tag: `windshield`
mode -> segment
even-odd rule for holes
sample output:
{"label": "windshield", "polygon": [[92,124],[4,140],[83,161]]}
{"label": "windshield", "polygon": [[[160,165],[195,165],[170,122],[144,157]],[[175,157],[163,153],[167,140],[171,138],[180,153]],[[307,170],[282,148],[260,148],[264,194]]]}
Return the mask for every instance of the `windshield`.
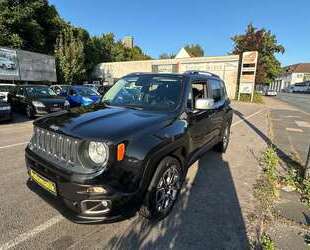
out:
{"label": "windshield", "polygon": [[102,101],[110,105],[130,107],[134,107],[149,110],[162,110],[171,111],[175,109],[179,103],[182,90],[182,84],[181,77],[175,76],[153,76],[146,75],[140,76],[126,77],[118,81],[103,97]]}
{"label": "windshield", "polygon": [[0,92],[8,92],[15,87],[12,85],[13,86],[7,85],[0,85]]}
{"label": "windshield", "polygon": [[74,87],[73,89],[78,95],[85,96],[90,96],[99,95],[99,93],[93,89],[88,87]]}
{"label": "windshield", "polygon": [[33,87],[26,87],[26,91],[28,96],[33,96],[31,97],[37,96],[41,97],[56,96],[56,94],[53,90],[46,86],[37,86]]}

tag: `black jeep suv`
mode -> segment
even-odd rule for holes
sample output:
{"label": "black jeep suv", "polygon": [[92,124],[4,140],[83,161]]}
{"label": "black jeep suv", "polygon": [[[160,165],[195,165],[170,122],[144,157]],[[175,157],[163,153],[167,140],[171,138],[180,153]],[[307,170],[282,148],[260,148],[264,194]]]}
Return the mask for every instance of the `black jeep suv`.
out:
{"label": "black jeep suv", "polygon": [[48,115],[34,121],[34,134],[26,150],[26,163],[31,182],[38,184],[59,200],[73,221],[81,223],[86,222],[115,221],[133,215],[138,209],[143,216],[152,219],[161,219],[170,212],[177,198],[189,166],[201,156],[208,149],[215,148],[222,153],[226,150],[229,140],[232,112],[223,81],[216,75],[206,72],[189,71],[181,74],[133,73],[122,78],[105,94],[100,103]]}

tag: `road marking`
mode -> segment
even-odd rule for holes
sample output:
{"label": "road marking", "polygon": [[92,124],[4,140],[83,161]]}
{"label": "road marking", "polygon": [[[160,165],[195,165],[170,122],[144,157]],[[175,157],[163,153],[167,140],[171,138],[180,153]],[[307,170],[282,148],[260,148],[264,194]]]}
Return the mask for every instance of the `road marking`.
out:
{"label": "road marking", "polygon": [[267,109],[262,109],[248,116],[242,118],[241,117],[239,121],[234,122],[231,126],[232,127],[236,126],[237,125],[242,122],[244,122],[244,120],[246,120],[261,113]]}
{"label": "road marking", "polygon": [[305,121],[296,121],[294,122],[298,125],[297,126],[306,128],[310,128],[310,123]]}
{"label": "road marking", "polygon": [[303,133],[303,130],[302,129],[294,128],[286,128],[286,130],[292,132],[296,132]]}
{"label": "road marking", "polygon": [[9,145],[3,146],[0,147],[0,149],[4,149],[14,147],[16,146],[25,145],[29,143],[29,141],[25,142],[23,142]]}
{"label": "road marking", "polygon": [[292,115],[288,115],[283,117],[290,118],[300,118],[300,116]]}
{"label": "road marking", "polygon": [[52,218],[44,223],[25,233],[21,234],[13,240],[9,241],[1,246],[0,245],[0,250],[5,250],[16,247],[16,246],[29,239],[35,236],[41,232],[44,231],[50,227],[61,221],[64,218],[60,215],[59,215]]}

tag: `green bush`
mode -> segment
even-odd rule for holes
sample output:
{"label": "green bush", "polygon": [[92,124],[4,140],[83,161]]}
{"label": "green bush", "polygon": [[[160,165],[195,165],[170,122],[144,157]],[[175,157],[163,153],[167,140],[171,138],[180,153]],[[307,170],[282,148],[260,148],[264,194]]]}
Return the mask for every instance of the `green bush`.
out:
{"label": "green bush", "polygon": [[[254,92],[253,101],[254,103],[258,103],[262,104],[264,103],[263,100],[262,95],[260,93]],[[245,102],[250,102],[251,100],[251,95],[249,94],[240,94],[240,101]]]}
{"label": "green bush", "polygon": [[278,178],[277,174],[276,169],[279,163],[279,158],[276,152],[273,147],[268,147],[266,151],[265,151],[263,155],[264,167],[264,171],[269,179],[273,182],[277,181]]}
{"label": "green bush", "polygon": [[274,250],[276,249],[274,243],[270,237],[270,235],[269,237],[266,233],[262,233],[264,234],[261,237],[261,245],[263,250]]}
{"label": "green bush", "polygon": [[303,180],[303,186],[302,195],[302,199],[310,208],[310,178],[307,178]]}

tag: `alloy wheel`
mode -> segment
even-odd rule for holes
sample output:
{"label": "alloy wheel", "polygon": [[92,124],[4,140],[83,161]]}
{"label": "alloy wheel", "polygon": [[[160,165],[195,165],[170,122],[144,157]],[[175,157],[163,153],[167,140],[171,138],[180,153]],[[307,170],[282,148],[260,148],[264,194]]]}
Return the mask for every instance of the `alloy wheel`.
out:
{"label": "alloy wheel", "polygon": [[159,181],[156,190],[156,210],[161,213],[164,213],[168,211],[172,206],[177,197],[177,195],[180,189],[181,185],[181,179],[180,174],[177,169],[176,166],[173,165],[167,169],[162,176]]}

